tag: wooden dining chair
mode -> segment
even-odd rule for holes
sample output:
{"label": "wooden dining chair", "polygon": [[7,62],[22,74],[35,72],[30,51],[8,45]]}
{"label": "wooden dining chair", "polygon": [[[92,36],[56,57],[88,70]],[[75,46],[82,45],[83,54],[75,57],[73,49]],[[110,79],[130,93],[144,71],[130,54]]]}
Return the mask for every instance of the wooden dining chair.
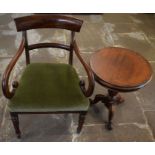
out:
{"label": "wooden dining chair", "polygon": [[[15,130],[17,137],[20,138],[21,134],[19,127],[19,123],[18,114],[30,114],[65,113],[79,113],[79,120],[77,130],[77,134],[81,131],[88,108],[90,103],[88,97],[92,94],[94,87],[94,78],[90,68],[84,61],[80,55],[79,49],[75,40],[75,32],[79,32],[83,23],[83,21],[70,17],[63,16],[57,15],[47,15],[43,14],[41,15],[35,15],[17,18],[15,20],[16,27],[18,32],[22,30],[22,40],[20,44],[19,48],[17,52],[7,67],[4,73],[2,81],[2,89],[5,97],[9,99],[8,107]],[[27,30],[35,29],[39,29],[41,28],[50,28],[65,29],[71,31],[71,40],[70,45],[66,45],[58,43],[40,43],[28,45]],[[39,48],[58,48],[63,49],[69,51],[69,64],[43,63],[30,63],[30,57],[29,53],[33,50]],[[23,52],[25,50],[26,60],[26,67],[19,81],[9,82],[10,75],[17,61]],[[83,66],[88,76],[88,86],[86,89],[84,81],[80,80],[76,71],[72,65],[73,63],[73,55],[74,51],[79,60]],[[10,89],[12,85],[12,89]]]}

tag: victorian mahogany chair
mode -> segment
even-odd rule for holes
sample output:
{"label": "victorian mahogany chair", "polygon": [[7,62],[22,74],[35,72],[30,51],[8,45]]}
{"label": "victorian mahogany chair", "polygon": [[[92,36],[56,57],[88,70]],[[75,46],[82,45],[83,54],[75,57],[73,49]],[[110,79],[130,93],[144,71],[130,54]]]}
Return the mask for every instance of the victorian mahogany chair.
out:
{"label": "victorian mahogany chair", "polygon": [[[79,32],[81,28],[83,21],[74,18],[57,15],[34,15],[30,16],[16,18],[15,21],[17,31],[22,31],[22,40],[19,48],[17,52],[9,64],[4,73],[2,81],[2,87],[5,97],[9,99],[8,107],[10,112],[11,117],[18,139],[22,136],[19,127],[19,123],[18,114],[29,114],[62,113],[79,113],[79,121],[77,131],[78,134],[81,131],[88,108],[90,103],[88,97],[92,94],[94,87],[94,80],[93,75],[88,65],[84,61],[80,55],[79,49],[76,43],[75,38],[75,32]],[[29,45],[27,39],[27,30],[33,29],[37,29],[40,28],[56,28],[70,30],[71,32],[71,40],[70,45],[66,45],[58,43],[41,43],[33,44]],[[69,64],[42,63],[30,63],[30,59],[29,52],[37,48],[58,48],[63,49],[69,51]],[[23,73],[19,82],[15,81],[12,82],[12,89],[10,89],[9,82],[10,73],[11,73],[17,61],[23,52],[25,48],[26,62],[26,68]],[[72,65],[73,61],[73,52],[74,50],[76,55],[82,64],[86,72],[87,72],[89,84],[87,90],[85,87],[84,81],[80,80],[75,70]]]}

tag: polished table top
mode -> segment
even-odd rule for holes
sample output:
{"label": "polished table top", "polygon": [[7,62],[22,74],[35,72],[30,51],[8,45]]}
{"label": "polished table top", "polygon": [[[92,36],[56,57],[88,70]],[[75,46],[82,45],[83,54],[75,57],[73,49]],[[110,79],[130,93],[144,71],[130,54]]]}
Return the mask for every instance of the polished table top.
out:
{"label": "polished table top", "polygon": [[115,89],[121,91],[131,91],[136,90],[144,86],[151,80],[152,74],[152,69],[148,61],[143,57],[137,53],[131,50],[123,48],[114,47],[110,47],[108,48],[104,48],[96,52],[91,56],[90,61],[90,65],[94,73],[96,81],[105,86],[109,88]]}

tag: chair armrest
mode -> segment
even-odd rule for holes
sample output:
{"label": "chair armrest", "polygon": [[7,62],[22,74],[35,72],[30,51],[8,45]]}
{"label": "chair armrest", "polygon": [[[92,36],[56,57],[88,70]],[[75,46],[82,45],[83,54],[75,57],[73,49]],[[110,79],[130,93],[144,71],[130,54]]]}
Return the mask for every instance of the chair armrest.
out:
{"label": "chair armrest", "polygon": [[17,52],[8,65],[3,75],[2,82],[2,88],[4,96],[9,99],[12,98],[15,92],[15,88],[19,87],[18,86],[18,82],[16,81],[13,82],[12,85],[14,89],[11,91],[10,92],[9,85],[9,80],[11,72],[16,63],[18,59],[21,55],[23,52],[25,43],[25,39],[23,38],[20,44],[19,48]]}
{"label": "chair armrest", "polygon": [[83,59],[80,55],[80,53],[79,49],[75,40],[74,39],[73,45],[73,49],[75,52],[75,53],[82,64],[88,76],[88,83],[89,81],[88,86],[87,90],[85,87],[85,82],[83,81],[84,80],[80,81],[80,86],[85,96],[88,97],[92,95],[94,88],[95,83],[94,78],[93,72],[92,71],[90,67],[88,67],[90,66],[86,64]]}

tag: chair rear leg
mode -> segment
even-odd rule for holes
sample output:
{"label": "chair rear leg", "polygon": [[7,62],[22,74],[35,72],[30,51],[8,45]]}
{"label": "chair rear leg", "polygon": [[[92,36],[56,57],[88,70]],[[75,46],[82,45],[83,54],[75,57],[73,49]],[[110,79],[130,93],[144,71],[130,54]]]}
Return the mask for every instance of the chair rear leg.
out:
{"label": "chair rear leg", "polygon": [[77,130],[78,135],[81,131],[85,120],[85,115],[86,117],[87,112],[80,112],[79,116],[79,120]]}
{"label": "chair rear leg", "polygon": [[12,123],[13,121],[13,125],[18,139],[19,138],[21,137],[21,133],[19,127],[19,121],[18,114],[13,112],[10,112]]}

